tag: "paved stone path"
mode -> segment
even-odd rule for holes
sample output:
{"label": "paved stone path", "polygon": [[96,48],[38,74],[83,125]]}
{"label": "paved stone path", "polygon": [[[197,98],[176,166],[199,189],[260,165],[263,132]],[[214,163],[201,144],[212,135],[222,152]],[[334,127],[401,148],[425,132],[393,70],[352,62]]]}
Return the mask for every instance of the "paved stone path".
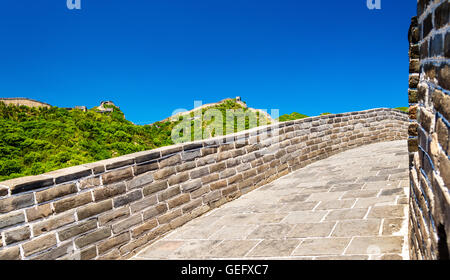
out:
{"label": "paved stone path", "polygon": [[155,243],[140,251],[133,259],[341,259],[408,259],[408,252],[406,238],[407,230],[408,164],[407,145],[406,140],[373,144],[350,150],[307,166],[243,196],[182,226]]}

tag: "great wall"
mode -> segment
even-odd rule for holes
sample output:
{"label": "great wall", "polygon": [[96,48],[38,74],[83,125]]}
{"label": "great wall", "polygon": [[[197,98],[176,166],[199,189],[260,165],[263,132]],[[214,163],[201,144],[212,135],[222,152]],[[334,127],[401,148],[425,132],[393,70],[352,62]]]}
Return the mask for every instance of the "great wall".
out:
{"label": "great wall", "polygon": [[412,19],[408,37],[410,43],[409,114],[386,108],[315,117],[269,125],[230,135],[156,149],[34,176],[0,182],[0,259],[187,259],[191,258],[359,259],[449,259],[450,227],[450,142],[450,81],[449,70],[450,46],[449,1],[418,1],[418,16]]}

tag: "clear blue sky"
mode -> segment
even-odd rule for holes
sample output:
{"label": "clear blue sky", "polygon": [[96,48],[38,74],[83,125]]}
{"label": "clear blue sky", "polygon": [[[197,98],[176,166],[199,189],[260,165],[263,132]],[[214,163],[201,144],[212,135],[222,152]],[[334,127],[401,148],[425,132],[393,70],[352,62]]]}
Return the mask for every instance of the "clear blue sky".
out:
{"label": "clear blue sky", "polygon": [[121,107],[128,119],[136,123],[145,124],[166,118],[177,108],[192,109],[195,99],[208,103],[230,97],[240,96],[252,107],[266,109],[279,109],[281,114],[295,112],[313,115],[328,112],[336,113],[380,107],[407,106],[408,66],[408,48],[407,33],[411,17],[415,15],[416,0],[381,0],[382,10],[368,10],[365,0],[326,0],[314,1],[292,0],[81,0],[82,10],[67,10],[66,0],[2,0],[0,8],[0,97],[28,97],[62,107],[71,107],[77,105],[96,106],[103,100],[111,100]]}

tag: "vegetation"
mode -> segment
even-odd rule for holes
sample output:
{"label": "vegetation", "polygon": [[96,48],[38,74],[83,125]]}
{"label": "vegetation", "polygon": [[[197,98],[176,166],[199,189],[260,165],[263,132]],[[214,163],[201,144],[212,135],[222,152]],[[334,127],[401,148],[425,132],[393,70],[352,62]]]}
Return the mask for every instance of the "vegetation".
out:
{"label": "vegetation", "polygon": [[[0,101],[0,181],[24,176],[40,174],[58,169],[96,161],[173,144],[171,136],[173,129],[182,122],[183,118],[174,121],[158,122],[151,125],[138,126],[126,120],[119,108],[112,106],[114,112],[108,113],[100,113],[94,108],[85,112],[78,110],[68,110],[56,107],[46,108],[34,108],[23,106],[7,106]],[[256,114],[257,125],[264,124],[257,113],[252,112],[238,104],[232,99],[212,108],[221,113],[225,122],[227,109],[243,109],[237,111],[236,116],[245,118],[245,125],[238,125],[235,118],[234,126],[227,128],[222,122],[223,135],[250,128],[252,114]],[[219,129],[210,131],[207,126],[215,121],[215,117],[201,124],[203,134],[207,137],[219,135]],[[192,128],[191,140],[185,137],[186,141],[197,139]],[[189,121],[192,127],[196,124],[196,120]],[[205,115],[206,109],[202,109],[202,114]],[[214,126],[218,127],[217,121]]]}
{"label": "vegetation", "polygon": [[281,122],[291,121],[294,120],[301,119],[309,117],[309,116],[295,112],[294,112],[290,114],[287,114],[280,116],[278,120]]}
{"label": "vegetation", "polygon": [[408,113],[409,112],[409,108],[407,107],[399,107],[395,108],[395,109]]}

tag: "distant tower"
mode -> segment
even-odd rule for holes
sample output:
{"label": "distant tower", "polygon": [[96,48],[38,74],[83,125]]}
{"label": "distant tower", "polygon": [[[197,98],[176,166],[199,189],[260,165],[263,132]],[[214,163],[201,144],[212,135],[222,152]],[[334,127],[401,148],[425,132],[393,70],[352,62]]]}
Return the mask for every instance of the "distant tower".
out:
{"label": "distant tower", "polygon": [[236,99],[237,102],[240,102],[241,101],[241,97],[239,96],[237,96]]}

